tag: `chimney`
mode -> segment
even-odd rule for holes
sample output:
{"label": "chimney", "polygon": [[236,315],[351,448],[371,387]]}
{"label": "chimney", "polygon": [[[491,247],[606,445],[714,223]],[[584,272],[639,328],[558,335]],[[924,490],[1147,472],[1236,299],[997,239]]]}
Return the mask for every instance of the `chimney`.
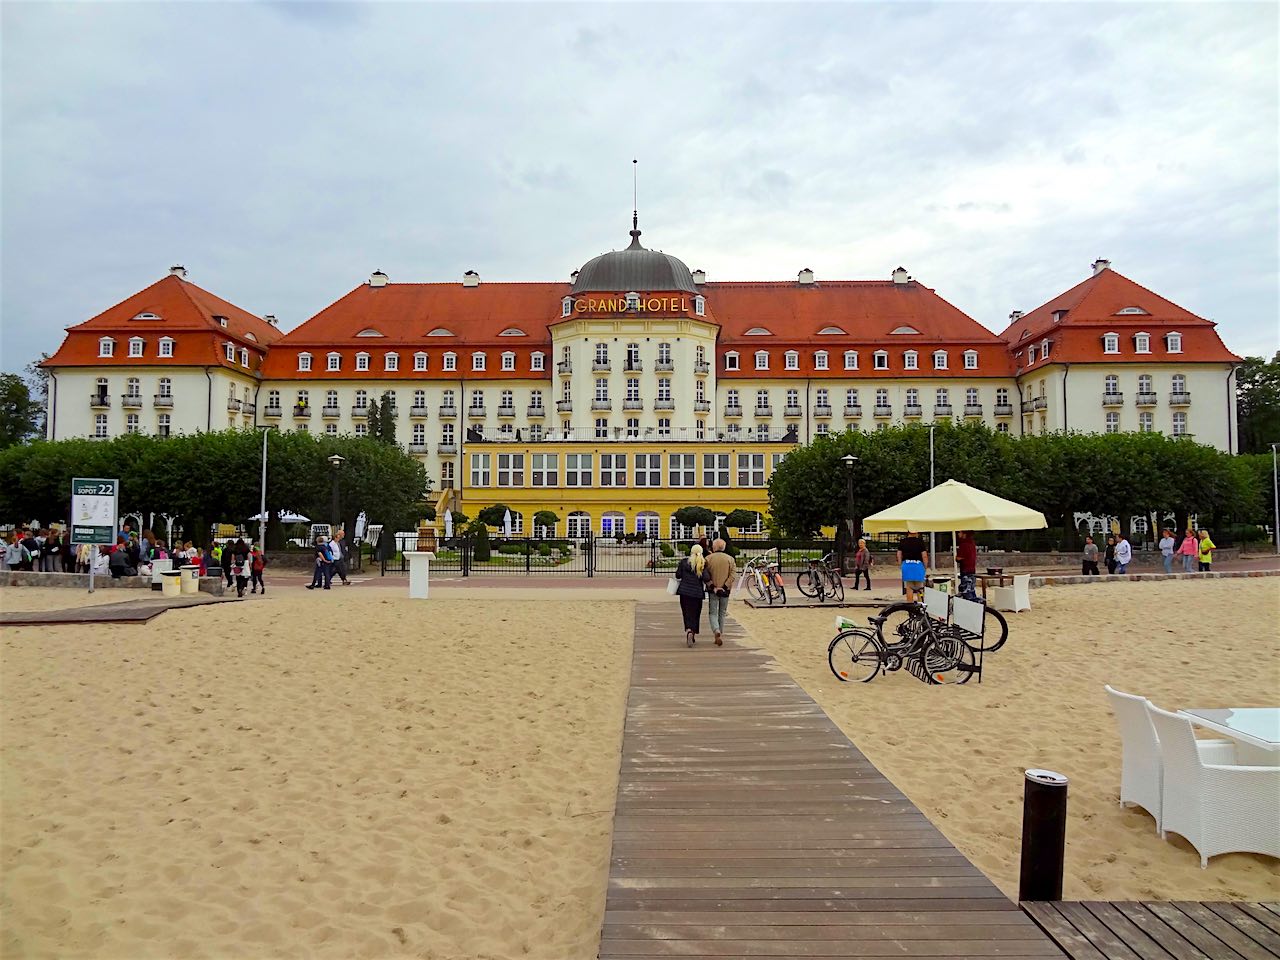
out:
{"label": "chimney", "polygon": [[269,314],[262,317],[263,321],[274,327],[278,326],[278,318],[274,315]]}
{"label": "chimney", "polygon": [[1110,261],[1106,259],[1096,259],[1092,265],[1092,276],[1096,276],[1110,267]]}
{"label": "chimney", "polygon": [[181,278],[185,278],[187,275],[187,269],[181,264],[171,266],[169,270],[169,275]]}
{"label": "chimney", "polygon": [[389,281],[388,275],[377,269],[370,277],[369,284],[372,287],[381,287],[386,286]]}
{"label": "chimney", "polygon": [[904,285],[912,279],[904,267],[900,266],[892,272],[892,280],[895,285]]}
{"label": "chimney", "polygon": [[571,272],[570,278],[572,282],[576,282],[580,271],[579,270],[575,270]]}
{"label": "chimney", "polygon": [[801,285],[814,285],[814,272],[808,267],[800,269],[798,276],[798,283]]}
{"label": "chimney", "polygon": [[480,283],[480,276],[475,270],[469,270],[464,273],[462,282],[464,287],[477,287]]}
{"label": "chimney", "polygon": [[706,275],[704,270],[697,269],[692,272],[692,278],[695,285],[703,285],[706,281]]}
{"label": "chimney", "polygon": [[1013,310],[1009,315],[1009,319],[1010,323],[1014,323],[1021,319],[1024,315],[1023,311],[1019,310]]}

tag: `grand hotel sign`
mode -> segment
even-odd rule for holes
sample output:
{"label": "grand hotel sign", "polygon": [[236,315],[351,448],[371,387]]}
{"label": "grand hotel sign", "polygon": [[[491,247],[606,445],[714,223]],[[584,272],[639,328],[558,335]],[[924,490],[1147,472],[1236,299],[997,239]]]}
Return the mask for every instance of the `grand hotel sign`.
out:
{"label": "grand hotel sign", "polygon": [[689,298],[684,296],[658,295],[632,292],[627,294],[600,294],[596,296],[572,298],[572,309],[574,313],[613,313],[634,312],[688,314],[691,309]]}

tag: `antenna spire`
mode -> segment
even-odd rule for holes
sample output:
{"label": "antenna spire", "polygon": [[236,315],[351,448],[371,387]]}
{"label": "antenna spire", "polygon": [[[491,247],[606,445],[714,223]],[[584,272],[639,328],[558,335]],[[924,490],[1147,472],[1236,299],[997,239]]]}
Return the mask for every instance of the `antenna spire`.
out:
{"label": "antenna spire", "polygon": [[633,230],[638,229],[638,160],[633,158]]}

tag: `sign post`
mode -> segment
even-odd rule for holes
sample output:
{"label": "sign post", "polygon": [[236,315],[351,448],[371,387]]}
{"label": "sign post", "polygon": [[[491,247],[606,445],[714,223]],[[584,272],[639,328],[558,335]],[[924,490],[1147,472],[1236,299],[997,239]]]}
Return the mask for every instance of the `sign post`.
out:
{"label": "sign post", "polygon": [[[73,478],[72,485],[71,522],[71,539],[73,544],[109,545],[115,543],[117,531],[119,479],[89,478]],[[89,593],[94,592],[94,557],[90,557],[89,571]]]}

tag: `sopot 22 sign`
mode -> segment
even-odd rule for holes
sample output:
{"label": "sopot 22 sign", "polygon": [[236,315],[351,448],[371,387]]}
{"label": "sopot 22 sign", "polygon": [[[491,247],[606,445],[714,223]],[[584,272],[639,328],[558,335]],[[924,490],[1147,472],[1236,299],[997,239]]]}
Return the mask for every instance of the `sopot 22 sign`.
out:
{"label": "sopot 22 sign", "polygon": [[72,478],[72,513],[71,517],[72,539],[73,543],[110,544],[115,542],[118,510],[119,479],[91,478]]}

